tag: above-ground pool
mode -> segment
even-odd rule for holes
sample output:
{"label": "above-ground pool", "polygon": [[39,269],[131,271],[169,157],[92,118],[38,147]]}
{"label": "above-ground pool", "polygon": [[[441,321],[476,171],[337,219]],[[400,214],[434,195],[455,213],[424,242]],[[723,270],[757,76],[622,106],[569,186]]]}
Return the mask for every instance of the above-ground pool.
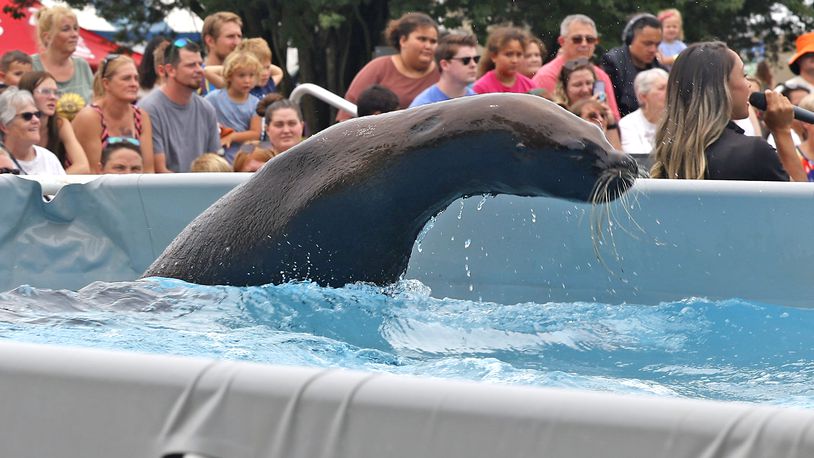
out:
{"label": "above-ground pool", "polygon": [[18,341],[327,368],[340,368],[489,382],[677,397],[743,401],[810,408],[814,407],[814,316],[814,309],[761,305],[734,299],[718,301],[695,298],[653,305],[582,302],[530,302],[510,304],[432,297],[428,288],[417,281],[404,281],[387,289],[360,284],[334,290],[305,283],[240,288],[201,286],[168,279],[151,279],[135,282],[95,283],[76,292],[20,287],[0,295],[0,336]]}
{"label": "above-ground pool", "polygon": [[0,227],[0,300],[0,336],[6,341],[87,347],[320,368],[337,368],[468,381],[654,396],[666,399],[707,399],[809,409],[814,405],[814,309],[810,308],[814,290],[808,274],[814,248],[804,235],[814,213],[814,191],[807,184],[680,182],[639,181],[623,200],[599,207],[546,198],[475,196],[455,202],[424,228],[402,281],[384,288],[360,283],[336,289],[305,282],[255,287],[201,286],[164,278],[135,279],[190,220],[221,195],[248,177],[237,174],[201,177],[106,177],[85,185],[68,185],[49,203],[41,202],[39,184],[12,177],[0,177],[0,190],[11,204],[0,209],[0,219],[17,222]]}

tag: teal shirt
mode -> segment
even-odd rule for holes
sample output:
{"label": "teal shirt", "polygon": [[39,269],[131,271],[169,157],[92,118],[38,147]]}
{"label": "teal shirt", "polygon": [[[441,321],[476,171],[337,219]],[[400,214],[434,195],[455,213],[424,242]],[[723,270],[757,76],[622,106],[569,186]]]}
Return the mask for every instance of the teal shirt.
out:
{"label": "teal shirt", "polygon": [[[63,93],[63,97],[70,93],[78,94],[84,99],[85,105],[89,105],[92,101],[92,88],[93,74],[89,65],[84,59],[77,57],[71,57],[74,64],[74,75],[69,81],[57,81],[57,86]],[[37,54],[32,55],[33,65],[33,69],[39,71],[45,71],[42,64],[40,56]]]}

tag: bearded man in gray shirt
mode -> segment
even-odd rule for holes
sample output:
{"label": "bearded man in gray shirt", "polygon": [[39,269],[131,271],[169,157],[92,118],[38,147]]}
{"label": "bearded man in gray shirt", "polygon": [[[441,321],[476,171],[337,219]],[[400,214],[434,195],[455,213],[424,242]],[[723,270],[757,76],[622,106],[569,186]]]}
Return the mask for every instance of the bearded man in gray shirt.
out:
{"label": "bearded man in gray shirt", "polygon": [[189,172],[192,161],[206,152],[217,152],[220,148],[220,137],[215,108],[196,93],[203,78],[202,59],[198,45],[191,41],[181,38],[167,46],[164,53],[167,79],[165,85],[158,90],[154,91],[139,101],[138,105],[149,113],[152,124],[156,172]]}

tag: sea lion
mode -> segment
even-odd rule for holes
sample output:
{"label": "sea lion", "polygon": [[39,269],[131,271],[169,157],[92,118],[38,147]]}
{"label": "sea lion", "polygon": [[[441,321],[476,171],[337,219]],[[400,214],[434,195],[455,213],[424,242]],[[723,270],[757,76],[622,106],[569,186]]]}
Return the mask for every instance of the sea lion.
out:
{"label": "sea lion", "polygon": [[143,275],[171,277],[195,283],[246,286],[308,279],[324,286],[340,287],[358,281],[386,284],[395,282],[406,269],[415,239],[429,219],[460,197],[481,194],[510,194],[524,196],[551,196],[578,201],[606,202],[616,198],[630,187],[638,170],[634,159],[613,150],[599,129],[539,96],[516,94],[488,94],[461,98],[401,111],[351,120],[334,125],[268,162],[252,179],[228,193],[190,223]]}

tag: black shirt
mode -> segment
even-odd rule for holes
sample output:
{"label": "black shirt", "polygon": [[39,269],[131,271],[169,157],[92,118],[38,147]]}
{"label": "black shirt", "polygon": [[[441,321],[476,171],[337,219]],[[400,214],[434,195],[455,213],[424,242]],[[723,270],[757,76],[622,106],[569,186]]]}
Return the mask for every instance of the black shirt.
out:
{"label": "black shirt", "polygon": [[638,101],[635,94],[634,85],[634,81],[637,74],[642,71],[654,68],[663,68],[655,59],[643,68],[639,68],[634,65],[632,56],[630,54],[628,46],[622,46],[613,49],[604,54],[601,59],[601,67],[610,77],[621,116],[625,116],[639,108]]}
{"label": "black shirt", "polygon": [[715,180],[773,181],[789,181],[789,177],[782,165],[775,149],[762,138],[743,135],[744,131],[734,123],[730,121],[719,138],[706,149],[707,169],[704,178]]}

